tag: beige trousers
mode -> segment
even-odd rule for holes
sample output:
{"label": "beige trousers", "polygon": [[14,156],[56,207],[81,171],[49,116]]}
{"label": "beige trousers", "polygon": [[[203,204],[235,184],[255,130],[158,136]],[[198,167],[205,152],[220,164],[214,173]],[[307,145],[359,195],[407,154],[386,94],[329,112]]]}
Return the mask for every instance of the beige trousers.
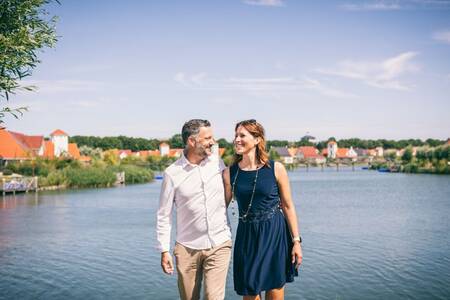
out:
{"label": "beige trousers", "polygon": [[230,260],[232,244],[231,239],[222,244],[213,248],[202,250],[191,249],[180,244],[176,243],[174,250],[174,255],[176,259],[176,267],[178,275],[178,286],[181,300],[196,300],[200,298],[202,279],[204,280],[204,299],[209,300],[223,300],[225,296],[225,287],[228,268]]}

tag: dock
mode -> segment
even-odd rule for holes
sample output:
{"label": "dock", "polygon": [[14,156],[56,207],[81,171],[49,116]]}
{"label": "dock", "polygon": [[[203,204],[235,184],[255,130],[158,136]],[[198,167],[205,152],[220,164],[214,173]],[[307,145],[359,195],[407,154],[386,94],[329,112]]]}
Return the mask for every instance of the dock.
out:
{"label": "dock", "polygon": [[0,177],[0,191],[4,196],[8,193],[24,192],[26,193],[30,191],[36,191],[38,188],[38,176],[32,177],[24,177],[8,176],[5,177]]}

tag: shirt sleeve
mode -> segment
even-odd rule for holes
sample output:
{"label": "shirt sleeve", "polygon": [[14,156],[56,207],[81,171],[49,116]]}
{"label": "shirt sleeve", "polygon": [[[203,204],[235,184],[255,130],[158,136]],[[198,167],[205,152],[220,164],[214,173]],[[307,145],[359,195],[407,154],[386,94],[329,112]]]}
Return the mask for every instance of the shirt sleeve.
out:
{"label": "shirt sleeve", "polygon": [[219,158],[219,168],[221,172],[225,169],[226,169],[226,165],[225,164],[221,158]]}
{"label": "shirt sleeve", "polygon": [[173,182],[166,172],[165,172],[161,188],[159,203],[159,208],[157,214],[157,224],[156,229],[158,245],[158,249],[162,252],[169,251],[170,249],[170,238],[172,222],[172,214],[174,199],[174,187]]}

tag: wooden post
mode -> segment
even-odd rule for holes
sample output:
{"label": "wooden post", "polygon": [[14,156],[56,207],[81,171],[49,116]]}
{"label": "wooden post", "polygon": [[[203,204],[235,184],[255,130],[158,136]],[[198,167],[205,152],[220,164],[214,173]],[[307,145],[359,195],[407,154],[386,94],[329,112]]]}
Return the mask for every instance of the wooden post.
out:
{"label": "wooden post", "polygon": [[339,169],[339,162],[337,162],[336,165],[336,170],[338,173]]}
{"label": "wooden post", "polygon": [[356,162],[352,161],[352,171],[355,171],[355,163]]}
{"label": "wooden post", "polygon": [[309,171],[309,164],[307,161],[306,165],[306,169],[308,173]]}
{"label": "wooden post", "polygon": [[324,169],[324,163],[322,163],[321,166],[321,170],[323,173]]}

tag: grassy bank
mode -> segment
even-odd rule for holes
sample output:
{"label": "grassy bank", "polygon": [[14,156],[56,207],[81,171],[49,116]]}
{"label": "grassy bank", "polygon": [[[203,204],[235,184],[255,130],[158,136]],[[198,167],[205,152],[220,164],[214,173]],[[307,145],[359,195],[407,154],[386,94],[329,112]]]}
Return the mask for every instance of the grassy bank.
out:
{"label": "grassy bank", "polygon": [[147,165],[125,164],[118,163],[114,164],[110,164],[100,159],[95,160],[89,165],[83,165],[78,161],[70,159],[57,159],[53,160],[43,159],[39,159],[31,161],[9,163],[2,171],[7,175],[13,173],[20,174],[26,176],[39,176],[38,184],[40,188],[55,186],[70,188],[92,188],[109,187],[115,184],[117,179],[116,174],[121,172],[125,173],[125,184],[143,183],[152,181],[154,177],[154,173]]}

